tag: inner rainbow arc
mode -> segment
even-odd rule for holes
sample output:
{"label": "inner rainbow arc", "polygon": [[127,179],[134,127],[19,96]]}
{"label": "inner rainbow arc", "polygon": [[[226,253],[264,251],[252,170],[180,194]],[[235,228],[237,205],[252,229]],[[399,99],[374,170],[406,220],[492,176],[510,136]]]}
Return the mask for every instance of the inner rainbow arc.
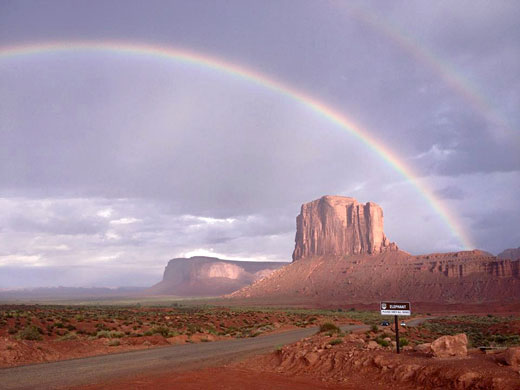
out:
{"label": "inner rainbow arc", "polygon": [[465,249],[469,249],[474,247],[469,237],[464,231],[456,216],[449,212],[446,207],[433,193],[424,182],[419,180],[413,170],[398,159],[389,149],[385,147],[343,114],[309,95],[272,78],[255,71],[223,60],[184,49],[177,49],[171,47],[119,42],[111,42],[69,41],[67,42],[50,42],[0,47],[0,59],[53,52],[100,51],[162,58],[214,69],[245,80],[284,95],[302,104],[343,129],[358,139],[410,182],[420,195],[429,203],[432,208],[444,221],[454,235],[458,238]]}

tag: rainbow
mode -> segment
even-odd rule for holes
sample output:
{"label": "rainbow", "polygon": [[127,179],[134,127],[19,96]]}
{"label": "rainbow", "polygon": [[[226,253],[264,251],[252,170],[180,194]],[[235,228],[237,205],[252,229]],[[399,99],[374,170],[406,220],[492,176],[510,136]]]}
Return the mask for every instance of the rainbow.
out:
{"label": "rainbow", "polygon": [[346,2],[344,3],[337,3],[351,11],[352,15],[394,43],[412,57],[428,68],[442,80],[447,85],[460,96],[481,116],[492,123],[496,126],[495,130],[506,130],[511,133],[514,131],[509,122],[500,115],[489,100],[483,94],[476,85],[466,78],[446,61],[437,56],[430,50],[419,44],[417,40],[405,33],[396,26],[376,16],[374,12],[368,11],[365,7]]}
{"label": "rainbow", "polygon": [[344,115],[305,93],[255,71],[220,59],[183,49],[145,44],[113,42],[69,41],[67,42],[52,42],[0,47],[0,60],[44,53],[58,53],[63,52],[72,53],[82,51],[107,52],[140,56],[150,56],[161,59],[176,61],[216,70],[273,91],[293,99],[341,128],[360,141],[373,151],[410,182],[421,196],[430,204],[433,209],[444,221],[451,231],[460,241],[465,249],[473,248],[471,241],[464,231],[456,216],[449,212],[443,203],[435,197],[431,189],[422,181],[417,176],[412,169],[399,160],[391,151],[376,140],[366,131],[362,129]]}

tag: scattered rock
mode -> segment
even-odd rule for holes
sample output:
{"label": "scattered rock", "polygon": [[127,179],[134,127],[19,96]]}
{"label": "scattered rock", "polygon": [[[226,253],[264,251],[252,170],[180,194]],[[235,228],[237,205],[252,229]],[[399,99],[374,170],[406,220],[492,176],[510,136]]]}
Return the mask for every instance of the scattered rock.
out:
{"label": "scattered rock", "polygon": [[429,354],[432,353],[431,347],[431,343],[422,343],[424,344],[419,344],[414,347],[414,350],[417,352]]}
{"label": "scattered rock", "polygon": [[518,370],[520,369],[520,347],[511,347],[506,350],[505,355],[504,357],[507,364],[513,368],[513,369]]}
{"label": "scattered rock", "polygon": [[467,346],[468,340],[466,334],[459,334],[454,336],[443,336],[437,339],[431,343],[431,349],[433,356],[441,358],[461,356],[467,356]]}
{"label": "scattered rock", "polygon": [[464,389],[468,389],[472,387],[473,383],[479,379],[480,375],[477,373],[472,371],[468,371],[457,378],[457,383],[459,386],[457,387]]}
{"label": "scattered rock", "polygon": [[414,364],[406,364],[402,365],[398,365],[395,370],[394,373],[394,379],[395,379],[402,382],[411,380],[414,376],[422,367],[418,365]]}
{"label": "scattered rock", "polygon": [[304,361],[305,361],[307,365],[311,365],[315,363],[319,359],[319,355],[317,353],[313,352],[308,352],[304,357]]}
{"label": "scattered rock", "polygon": [[[385,382],[386,387],[398,389],[405,388],[467,390],[520,390],[520,377],[510,369],[497,367],[492,359],[476,352],[471,353],[471,359],[454,359],[449,361],[437,359],[427,359],[419,354],[413,353],[399,355],[383,349],[374,341],[369,341],[364,349],[357,348],[355,341],[349,341],[350,337],[345,337],[344,342],[332,349],[322,350],[322,345],[329,339],[321,335],[317,335],[304,347],[300,345],[287,345],[283,353],[275,355],[277,359],[267,358],[266,363],[274,366],[276,372],[292,376],[311,375],[316,379],[334,383],[350,382],[353,377],[362,378],[369,386],[369,381]],[[436,340],[443,352],[451,356],[466,348],[467,337],[463,334]],[[419,350],[432,351],[431,344],[418,345]],[[512,348],[508,353],[515,357],[517,352]],[[312,351],[313,345],[321,352]]]}

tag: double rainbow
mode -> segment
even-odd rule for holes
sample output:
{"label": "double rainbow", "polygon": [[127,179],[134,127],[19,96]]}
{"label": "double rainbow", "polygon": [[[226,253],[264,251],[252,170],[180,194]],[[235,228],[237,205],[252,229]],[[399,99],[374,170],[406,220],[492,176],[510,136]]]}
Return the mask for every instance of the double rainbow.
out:
{"label": "double rainbow", "polygon": [[444,221],[451,231],[460,241],[463,246],[468,249],[474,247],[457,219],[433,193],[424,182],[420,181],[412,169],[399,160],[389,149],[377,141],[366,131],[362,129],[344,115],[307,94],[253,70],[213,57],[183,49],[145,44],[110,42],[71,41],[69,42],[53,42],[0,47],[0,60],[6,60],[10,58],[48,53],[91,51],[96,52],[107,52],[140,56],[149,56],[160,59],[180,62],[196,66],[217,70],[231,76],[276,92],[288,97],[301,104],[335,124],[363,143],[410,182],[418,192]]}
{"label": "double rainbow", "polygon": [[348,9],[352,15],[395,44],[409,56],[413,58],[430,70],[449,87],[465,100],[473,109],[478,114],[500,129],[509,133],[516,132],[504,117],[498,113],[496,109],[488,98],[480,91],[478,87],[454,67],[420,43],[412,36],[407,34],[389,21],[377,16],[377,14],[362,6],[345,2],[345,3],[336,3],[336,7]]}

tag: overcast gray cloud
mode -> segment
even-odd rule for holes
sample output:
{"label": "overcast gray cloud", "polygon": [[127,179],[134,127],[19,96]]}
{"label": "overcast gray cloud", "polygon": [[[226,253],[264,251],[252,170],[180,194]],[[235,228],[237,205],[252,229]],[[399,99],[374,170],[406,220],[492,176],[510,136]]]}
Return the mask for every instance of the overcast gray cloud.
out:
{"label": "overcast gray cloud", "polygon": [[[325,194],[341,194],[383,205],[387,235],[405,250],[416,253],[462,249],[461,240],[411,183],[356,137],[294,98],[226,73],[176,61],[119,53],[75,51],[42,53],[0,60],[0,288],[30,285],[148,285],[158,279],[168,258],[205,253],[236,259],[289,260],[294,243],[295,219],[301,204]],[[520,56],[519,5],[515,2],[387,2],[243,1],[199,2],[57,1],[49,2],[20,1],[0,3],[0,47],[57,40],[123,41],[183,48],[255,70],[318,99],[348,117],[410,167],[440,201],[478,248],[496,252],[518,245],[520,182]],[[103,278],[93,270],[104,268]]]}

